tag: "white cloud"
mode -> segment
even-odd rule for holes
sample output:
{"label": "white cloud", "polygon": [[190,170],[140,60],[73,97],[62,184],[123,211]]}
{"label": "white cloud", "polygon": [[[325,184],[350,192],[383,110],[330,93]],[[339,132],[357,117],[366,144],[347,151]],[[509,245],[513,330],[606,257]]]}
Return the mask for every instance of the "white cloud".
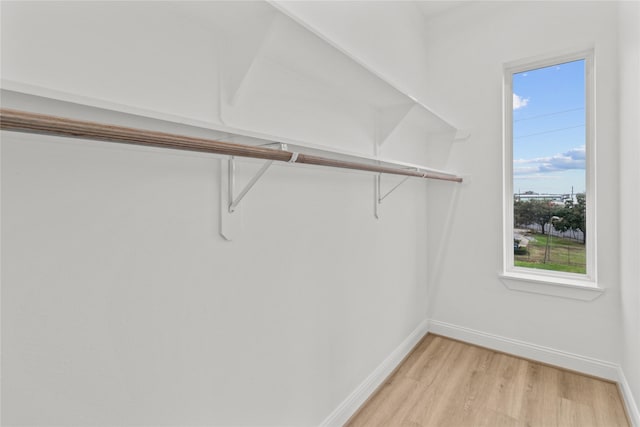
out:
{"label": "white cloud", "polygon": [[539,173],[534,173],[536,174],[524,175],[520,175],[514,176],[514,180],[532,180],[536,181],[545,180],[558,180],[562,179],[562,177],[557,175],[543,174]]}
{"label": "white cloud", "polygon": [[570,150],[566,152],[549,157],[544,157],[529,159],[518,159],[514,160],[514,165],[520,165],[533,164],[533,166],[518,167],[514,168],[514,175],[519,175],[535,173],[541,173],[556,172],[566,170],[579,169],[585,169],[585,146],[581,146]]}
{"label": "white cloud", "polygon": [[522,167],[514,168],[513,172],[514,174],[515,175],[530,174],[539,172],[539,167],[535,166],[531,166],[527,167]]}
{"label": "white cloud", "polygon": [[524,107],[528,105],[529,99],[527,98],[523,98],[518,95],[514,93],[513,94],[513,110],[516,110]]}
{"label": "white cloud", "polygon": [[572,149],[565,153],[563,155],[570,158],[574,160],[585,160],[586,156],[586,148],[584,145],[579,147]]}

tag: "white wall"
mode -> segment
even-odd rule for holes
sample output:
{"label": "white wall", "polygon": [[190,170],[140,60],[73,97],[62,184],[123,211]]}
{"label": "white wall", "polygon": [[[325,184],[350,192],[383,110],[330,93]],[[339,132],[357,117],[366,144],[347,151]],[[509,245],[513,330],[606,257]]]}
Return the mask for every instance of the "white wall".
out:
{"label": "white wall", "polygon": [[[430,21],[427,33],[429,65],[425,81],[438,83],[424,85],[424,95],[440,112],[471,129],[471,138],[467,143],[454,145],[447,166],[471,175],[470,183],[462,186],[455,197],[438,183],[429,183],[431,199],[439,201],[430,204],[429,218],[450,218],[450,227],[445,229],[435,221],[429,222],[430,302],[432,319],[483,333],[544,347],[580,357],[587,357],[615,364],[619,362],[621,343],[619,315],[620,301],[618,206],[618,175],[619,147],[617,141],[617,9],[615,4],[604,2],[485,2],[455,9]],[[596,50],[597,120],[598,262],[599,284],[608,290],[594,301],[584,301],[513,291],[506,288],[498,277],[502,260],[502,84],[504,63],[570,49],[581,50],[590,45]]]}
{"label": "white wall", "polygon": [[217,100],[207,89],[215,80],[216,73],[214,32],[203,26],[194,25],[188,19],[174,11],[170,3],[146,3],[125,2],[115,5],[104,2],[28,2],[2,2],[2,78],[119,103],[167,113],[179,114],[204,120],[216,114]]}
{"label": "white wall", "polygon": [[[640,266],[638,262],[640,258],[640,233],[636,224],[640,214],[640,172],[638,168],[640,161],[640,124],[638,120],[640,113],[640,35],[638,24],[640,20],[640,2],[626,2],[620,5],[619,14],[620,67],[619,82],[620,103],[619,107],[620,121],[620,227],[621,247],[620,251],[621,269],[621,291],[623,344],[621,361],[624,373],[637,405],[640,401]],[[636,406],[635,411],[636,420],[640,419],[640,413]]]}
{"label": "white wall", "polygon": [[[214,156],[2,132],[2,423],[12,425],[317,425],[365,379],[426,317],[426,184],[409,180],[386,200],[381,221],[373,218],[372,176],[317,168],[273,166],[242,202],[243,230],[236,240],[227,243],[219,235],[219,159]],[[100,101],[211,123],[218,119],[218,89],[215,35],[209,29],[205,15],[161,5],[117,3],[66,4],[2,2],[2,76],[6,79]],[[318,82],[300,85],[293,97],[309,96],[292,112],[289,100],[257,93],[254,79],[238,106],[229,109],[237,123],[293,138],[307,126],[310,141],[325,142],[319,128],[331,128],[332,145],[372,150],[370,124],[355,120],[323,121],[332,116],[351,116],[353,104],[334,102],[330,111],[314,121],[313,113],[324,108]],[[109,112],[4,93],[3,105],[104,121],[202,135],[209,132]],[[421,139],[404,127],[398,151],[418,164],[425,159],[426,147],[412,142]],[[241,179],[246,181],[259,164],[241,163]],[[261,105],[273,121],[258,121]],[[280,104],[287,114],[276,118]]]}

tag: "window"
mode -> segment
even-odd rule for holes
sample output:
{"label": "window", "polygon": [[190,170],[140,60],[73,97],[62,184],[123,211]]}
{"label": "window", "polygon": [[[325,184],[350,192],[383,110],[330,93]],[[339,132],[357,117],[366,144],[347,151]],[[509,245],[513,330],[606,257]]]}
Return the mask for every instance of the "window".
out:
{"label": "window", "polygon": [[532,277],[552,283],[578,284],[584,286],[595,286],[595,202],[593,156],[594,151],[593,124],[593,52],[583,52],[579,54],[507,65],[505,76],[505,119],[504,154],[505,166],[504,189],[504,274],[514,276],[520,275]]}

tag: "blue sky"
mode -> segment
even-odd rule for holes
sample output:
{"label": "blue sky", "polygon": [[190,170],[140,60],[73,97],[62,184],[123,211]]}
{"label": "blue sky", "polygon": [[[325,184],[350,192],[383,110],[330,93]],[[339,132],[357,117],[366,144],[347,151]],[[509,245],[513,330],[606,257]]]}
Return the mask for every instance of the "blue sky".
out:
{"label": "blue sky", "polygon": [[513,142],[514,192],[533,191],[539,193],[570,193],[573,185],[575,193],[585,192],[585,84],[584,61],[580,60],[563,64],[542,68],[513,75]]}

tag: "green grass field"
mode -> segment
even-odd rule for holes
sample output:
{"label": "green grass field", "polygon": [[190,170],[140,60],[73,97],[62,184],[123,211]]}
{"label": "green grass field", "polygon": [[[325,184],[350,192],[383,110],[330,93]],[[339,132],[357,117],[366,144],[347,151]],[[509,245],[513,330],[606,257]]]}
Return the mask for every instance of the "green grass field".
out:
{"label": "green grass field", "polygon": [[547,235],[537,234],[533,234],[527,237],[532,238],[528,245],[527,254],[519,255],[515,255],[515,266],[566,272],[586,274],[586,254],[585,245],[574,240],[551,236],[549,242],[550,255],[544,264],[544,256],[547,243]]}

